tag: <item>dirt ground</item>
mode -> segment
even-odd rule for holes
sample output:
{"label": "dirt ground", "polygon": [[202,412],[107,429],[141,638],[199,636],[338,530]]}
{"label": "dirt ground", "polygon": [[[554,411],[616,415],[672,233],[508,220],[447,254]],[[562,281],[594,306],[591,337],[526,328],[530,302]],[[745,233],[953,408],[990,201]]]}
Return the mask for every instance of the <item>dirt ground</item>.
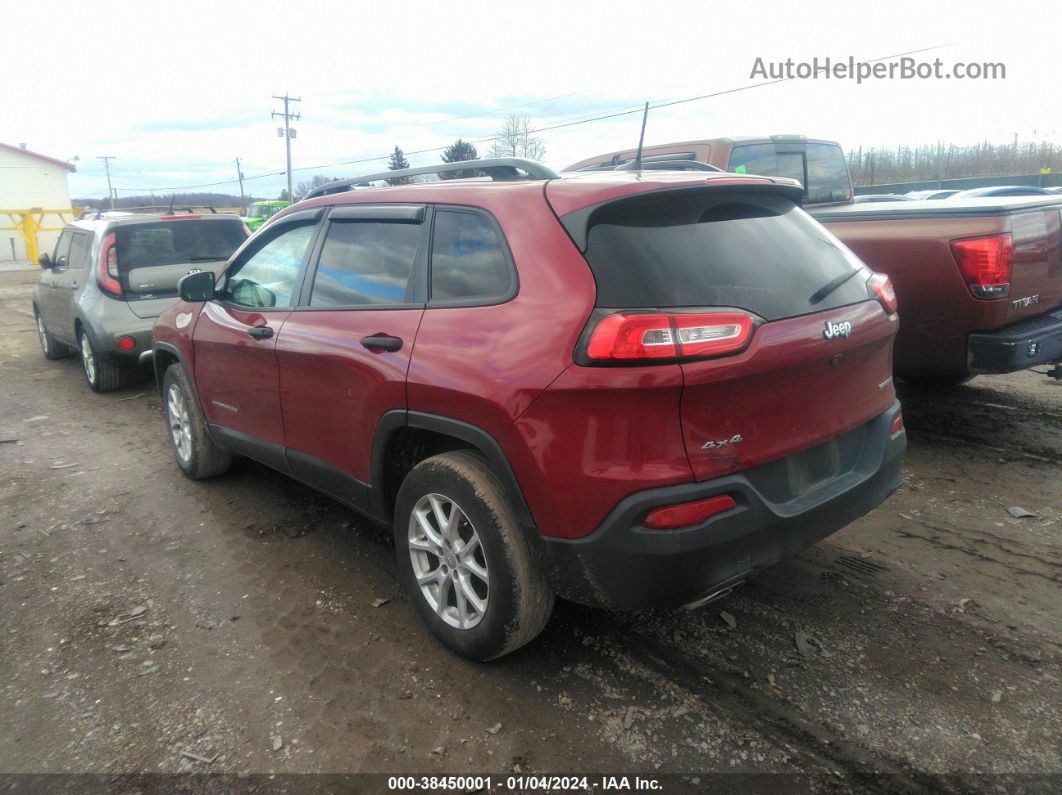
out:
{"label": "dirt ground", "polygon": [[[448,654],[430,639],[398,584],[390,535],[322,496],[257,464],[242,460],[225,477],[198,483],[185,480],[172,460],[153,383],[146,377],[116,393],[96,396],[86,388],[76,358],[47,363],[40,353],[29,306],[36,272],[0,274],[0,771],[126,773],[684,773],[694,785],[704,773],[809,773],[858,789],[991,788],[994,775],[1024,774],[1048,789],[1062,770],[1059,670],[1062,483],[1062,385],[1032,373],[980,378],[944,396],[902,391],[909,438],[905,486],[879,510],[697,613],[613,614],[560,603],[544,634],[530,646],[493,664],[472,664]],[[797,648],[798,632],[822,650],[808,657]],[[1011,519],[1012,505],[1035,515]]]}

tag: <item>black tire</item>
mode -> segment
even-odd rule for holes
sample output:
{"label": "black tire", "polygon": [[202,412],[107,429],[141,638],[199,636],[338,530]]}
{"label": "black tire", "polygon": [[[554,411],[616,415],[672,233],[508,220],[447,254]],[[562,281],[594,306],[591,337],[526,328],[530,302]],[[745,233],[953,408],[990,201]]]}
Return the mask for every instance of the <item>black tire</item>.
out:
{"label": "black tire", "polygon": [[[482,456],[466,450],[433,456],[419,463],[405,478],[397,496],[394,526],[394,535],[400,578],[406,582],[416,609],[432,634],[446,647],[465,658],[488,661],[513,651],[534,639],[547,623],[555,600],[540,553],[520,527],[503,488]],[[458,620],[457,594],[460,563],[453,563],[452,587],[442,612],[431,605],[417,580],[410,548],[411,523],[417,521],[413,509],[430,495],[441,496],[461,509],[469,523],[463,532],[479,539],[479,565],[485,568],[489,579],[485,607],[476,624],[465,629],[448,624],[442,613],[450,614],[450,620]],[[443,557],[424,551],[419,560],[426,561],[434,557],[439,566],[434,571],[447,572]],[[466,583],[469,578],[468,570],[463,570]],[[444,605],[443,599],[436,599],[438,606]],[[452,598],[455,607],[447,606]],[[450,554],[452,561],[460,559]]]}
{"label": "black tire", "polygon": [[38,332],[38,335],[44,358],[48,360],[56,360],[64,358],[70,355],[70,351],[68,347],[60,342],[47,331],[43,319],[37,307],[34,305],[34,314]]}
{"label": "black tire", "polygon": [[967,373],[956,373],[958,374],[923,376],[900,376],[901,381],[914,388],[928,391],[952,389],[968,382],[975,376]]}
{"label": "black tire", "polygon": [[[187,477],[196,480],[215,476],[226,472],[231,466],[232,457],[230,453],[217,446],[207,430],[205,421],[182,366],[175,362],[165,372],[162,384],[163,413],[167,435],[178,466]],[[182,438],[186,448],[177,442],[178,435]],[[180,429],[174,429],[175,420],[180,422]],[[175,412],[181,415],[175,418]]]}
{"label": "black tire", "polygon": [[122,384],[122,369],[112,363],[105,361],[103,357],[95,351],[87,332],[82,328],[79,332],[78,340],[83,372],[87,383],[94,392],[103,393],[114,391],[120,388]]}

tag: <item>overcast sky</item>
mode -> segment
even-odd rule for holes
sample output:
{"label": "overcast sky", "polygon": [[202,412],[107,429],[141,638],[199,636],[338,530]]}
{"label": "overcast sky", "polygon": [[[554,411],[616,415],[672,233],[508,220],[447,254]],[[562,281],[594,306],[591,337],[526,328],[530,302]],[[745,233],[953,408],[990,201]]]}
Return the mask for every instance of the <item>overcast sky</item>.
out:
{"label": "overcast sky", "polygon": [[[385,162],[333,165],[387,154],[396,144],[408,152],[489,137],[515,105],[541,127],[637,106],[733,89],[763,81],[750,76],[755,60],[868,59],[947,44],[916,58],[1006,64],[1005,80],[794,80],[650,112],[646,144],[741,134],[799,133],[839,140],[845,147],[950,142],[1048,140],[1062,144],[1062,102],[1059,98],[1061,4],[1055,0],[873,2],[595,2],[332,2],[96,3],[52,1],[45,5],[8,3],[1,15],[6,33],[0,57],[5,73],[0,140],[62,159],[81,157],[70,181],[72,197],[106,195],[100,155],[113,155],[112,176],[120,196],[235,179],[235,156],[249,177],[284,169],[284,147],[269,112],[281,106],[270,97],[287,92],[302,99],[292,160],[296,169],[295,182],[319,173],[336,177],[384,168]],[[582,157],[638,143],[639,113],[544,132],[548,164],[560,168]],[[247,192],[274,197],[285,183],[281,175],[248,180]],[[438,152],[408,156],[414,166],[438,161]],[[202,189],[238,193],[236,182]]]}

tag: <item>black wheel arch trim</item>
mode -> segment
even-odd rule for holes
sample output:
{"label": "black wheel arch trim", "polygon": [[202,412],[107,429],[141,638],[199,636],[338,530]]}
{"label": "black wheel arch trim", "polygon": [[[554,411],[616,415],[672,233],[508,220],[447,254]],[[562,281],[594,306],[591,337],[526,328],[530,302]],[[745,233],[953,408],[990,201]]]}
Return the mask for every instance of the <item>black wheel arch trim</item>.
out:
{"label": "black wheel arch trim", "polygon": [[[174,357],[177,363],[184,367],[184,362],[181,353],[174,345],[164,342],[154,342],[151,349],[153,353],[152,362],[152,369],[155,375],[157,388],[162,399],[163,381],[165,374],[165,370],[160,368],[160,358],[157,354],[158,351],[164,351]],[[192,393],[192,396],[200,410],[200,414],[204,419],[204,424],[207,432],[211,437],[212,441],[220,447],[225,447],[219,444],[208,420],[199,396],[193,373],[188,368],[184,368],[187,382]]]}
{"label": "black wheel arch trim", "polygon": [[491,434],[479,427],[458,419],[412,410],[397,409],[386,412],[380,419],[373,442],[372,455],[372,475],[377,513],[387,516],[393,516],[393,505],[384,505],[385,455],[390,438],[399,428],[406,427],[421,429],[451,436],[469,444],[483,455],[502,484],[515,512],[518,522],[525,531],[537,535],[537,526],[508,459],[502,447]]}

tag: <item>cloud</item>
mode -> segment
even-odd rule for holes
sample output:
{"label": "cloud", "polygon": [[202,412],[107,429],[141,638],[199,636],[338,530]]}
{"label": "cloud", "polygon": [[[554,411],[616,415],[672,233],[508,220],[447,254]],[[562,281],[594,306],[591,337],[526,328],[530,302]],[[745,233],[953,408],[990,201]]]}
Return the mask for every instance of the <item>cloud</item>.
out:
{"label": "cloud", "polygon": [[[343,2],[317,2],[311,15],[278,0],[219,4],[160,17],[154,6],[100,0],[90,5],[59,2],[63,24],[50,28],[47,59],[32,36],[4,41],[8,63],[33,63],[34,79],[8,81],[0,137],[59,158],[82,157],[70,188],[76,194],[99,192],[106,184],[94,157],[112,154],[115,184],[154,187],[224,181],[235,192],[235,157],[250,178],[284,168],[284,141],[277,137],[273,95],[288,91],[302,98],[292,151],[296,167],[321,166],[298,174],[296,179],[376,169],[381,163],[329,165],[387,154],[397,145],[410,152],[489,136],[513,106],[547,128],[578,117],[749,85],[754,58],[871,57],[948,42],[960,43],[934,54],[948,61],[1003,61],[1009,67],[1006,81],[880,81],[862,84],[821,80],[796,81],[656,110],[649,115],[647,143],[731,135],[797,132],[840,140],[845,146],[1012,140],[1013,135],[1059,139],[1062,134],[1062,103],[1050,101],[1045,77],[1057,74],[1061,59],[1050,37],[1028,36],[1028,29],[1043,24],[1043,5],[1011,0],[1005,19],[989,0],[931,3],[895,0],[870,25],[850,2],[795,4],[782,0],[762,0],[754,7],[733,7],[721,20],[699,2],[584,4],[543,0],[513,16],[495,2],[468,0],[459,5],[409,0],[400,7]],[[635,114],[546,131],[547,162],[555,167],[636,142],[641,117]],[[34,25],[36,9],[17,5],[4,11],[11,31]],[[106,59],[111,78],[86,69],[86,42]],[[247,188],[276,194],[285,179],[271,176],[250,180]],[[437,161],[437,153],[409,156],[414,166]]]}

